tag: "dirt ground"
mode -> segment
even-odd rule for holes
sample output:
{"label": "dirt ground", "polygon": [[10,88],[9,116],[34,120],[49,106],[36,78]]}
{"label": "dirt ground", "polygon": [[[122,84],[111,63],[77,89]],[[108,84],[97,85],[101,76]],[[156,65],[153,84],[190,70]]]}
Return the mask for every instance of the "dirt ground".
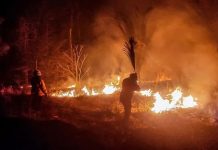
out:
{"label": "dirt ground", "polygon": [[140,106],[145,104],[139,102],[135,103],[129,127],[126,129],[122,123],[122,109],[117,99],[117,95],[103,97],[95,97],[91,98],[83,97],[76,99],[66,99],[48,98],[44,101],[42,110],[40,114],[36,114],[29,109],[29,103],[31,98],[27,96],[1,96],[0,101],[0,149],[5,150],[66,150],[70,149],[81,150],[125,150],[193,150],[218,150],[218,126],[215,122],[211,123],[210,118],[200,111],[196,109],[182,110],[178,110],[160,114],[155,114],[147,110],[149,106],[149,100],[147,100],[147,106]]}

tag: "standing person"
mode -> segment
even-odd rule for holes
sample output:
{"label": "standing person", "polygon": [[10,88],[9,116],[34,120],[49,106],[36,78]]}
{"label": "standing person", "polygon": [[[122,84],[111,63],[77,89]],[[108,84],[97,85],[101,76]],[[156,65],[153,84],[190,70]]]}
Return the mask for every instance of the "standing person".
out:
{"label": "standing person", "polygon": [[139,91],[140,89],[139,85],[137,83],[137,74],[135,73],[131,73],[129,77],[124,79],[122,83],[122,88],[120,96],[120,101],[122,104],[124,108],[124,118],[123,120],[126,125],[128,124],[131,113],[132,101],[132,99],[134,91]]}
{"label": "standing person", "polygon": [[134,37],[130,37],[128,40],[128,41],[125,42],[123,51],[127,56],[132,66],[134,73],[131,73],[128,78],[124,79],[122,83],[122,88],[120,96],[120,102],[123,104],[124,108],[124,120],[123,120],[125,124],[126,125],[128,126],[129,119],[131,114],[132,100],[133,95],[134,91],[137,91],[141,89],[137,83],[137,74],[135,73],[136,71],[135,55],[135,51],[137,44],[136,39],[135,41]]}
{"label": "standing person", "polygon": [[31,103],[32,109],[34,112],[34,113],[38,114],[41,110],[42,101],[44,96],[47,96],[47,90],[44,82],[41,77],[41,72],[37,69],[35,69],[33,73],[33,75],[31,80],[32,90],[31,88],[32,101]]}

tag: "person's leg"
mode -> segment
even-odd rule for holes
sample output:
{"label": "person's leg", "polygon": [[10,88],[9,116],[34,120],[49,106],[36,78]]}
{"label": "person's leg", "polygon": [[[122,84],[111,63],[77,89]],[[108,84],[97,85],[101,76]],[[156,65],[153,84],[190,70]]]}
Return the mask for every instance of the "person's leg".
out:
{"label": "person's leg", "polygon": [[125,103],[124,107],[125,111],[124,117],[124,121],[127,125],[129,123],[129,119],[131,114],[131,102],[129,101]]}
{"label": "person's leg", "polygon": [[31,116],[29,117],[34,118],[35,118],[37,105],[37,96],[36,95],[32,95],[31,102],[30,114]]}
{"label": "person's leg", "polygon": [[43,97],[42,96],[38,96],[37,98],[36,107],[36,119],[40,119],[41,118],[42,104],[42,99]]}
{"label": "person's leg", "polygon": [[128,104],[126,106],[126,119],[128,122],[131,114],[131,106],[132,105]]}
{"label": "person's leg", "polygon": [[33,118],[37,119],[40,113],[41,109],[41,105],[42,97],[37,95],[34,95],[32,101],[32,112],[31,113]]}

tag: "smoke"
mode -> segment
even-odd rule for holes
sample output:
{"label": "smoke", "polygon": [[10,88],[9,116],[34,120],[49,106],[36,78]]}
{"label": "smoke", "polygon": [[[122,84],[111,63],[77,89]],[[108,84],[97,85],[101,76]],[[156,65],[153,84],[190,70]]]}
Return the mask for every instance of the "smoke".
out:
{"label": "smoke", "polygon": [[[145,4],[146,7],[139,6],[139,1],[110,1],[107,5],[107,7],[103,7],[96,16],[95,21],[93,25],[93,32],[95,39],[91,46],[89,50],[90,54],[90,63],[92,67],[91,71],[92,70],[98,70],[91,75],[103,77],[113,74],[117,74],[125,76],[133,71],[130,63],[127,57],[123,52],[124,42],[131,36],[135,36],[138,41],[138,49],[141,51],[136,51],[137,59],[136,63],[140,64],[143,62],[145,55],[141,55],[140,53],[146,50],[141,48],[146,44],[145,34],[146,35],[145,31],[146,21],[146,15],[151,9],[151,2]],[[137,69],[138,71],[141,65],[137,65]],[[140,3],[144,1],[140,0]]]}
{"label": "smoke", "polygon": [[190,7],[184,5],[184,7],[180,8],[173,6],[156,8],[150,15],[149,17],[147,29],[150,40],[148,47],[149,47],[149,56],[146,64],[144,64],[148,66],[147,72],[152,71],[157,71],[163,69],[175,80],[179,81],[187,85],[194,95],[198,97],[203,104],[208,99],[212,90],[216,86],[217,76],[217,65],[217,54],[216,50],[217,46],[205,24],[198,14]]}
{"label": "smoke", "polygon": [[117,21],[113,12],[114,11],[108,10],[103,10],[96,16],[95,23],[92,25],[94,26],[93,31],[96,38],[90,47],[89,52],[89,58],[90,62],[88,63],[92,67],[91,70],[92,76],[93,76],[104,79],[111,75],[116,74],[118,75],[123,72],[131,72],[131,67],[129,63],[128,65],[128,60],[127,58],[122,51],[124,43],[124,35],[118,26]]}
{"label": "smoke", "polygon": [[91,75],[101,78],[113,74],[127,74],[132,71],[128,60],[122,50],[124,42],[131,35],[135,36],[139,44],[136,52],[137,58],[137,71],[140,75],[140,80],[154,80],[158,72],[163,71],[175,81],[184,84],[202,103],[206,103],[210,96],[211,91],[217,86],[217,75],[218,71],[217,56],[217,46],[215,37],[208,24],[203,12],[201,10],[200,3],[195,3],[188,1],[175,1],[169,0],[164,2],[144,0],[138,0],[134,1],[113,1],[101,9],[96,16],[93,26],[93,32],[95,39],[89,48],[89,60],[92,67]]}

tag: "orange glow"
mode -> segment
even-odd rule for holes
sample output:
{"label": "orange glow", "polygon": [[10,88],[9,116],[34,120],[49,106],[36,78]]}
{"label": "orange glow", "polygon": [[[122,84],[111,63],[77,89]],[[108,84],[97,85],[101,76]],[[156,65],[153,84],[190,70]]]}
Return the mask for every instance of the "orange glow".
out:
{"label": "orange glow", "polygon": [[[191,108],[197,106],[197,102],[195,98],[194,99],[192,95],[187,96],[183,96],[183,93],[181,88],[177,87],[174,91],[168,94],[163,97],[158,91],[154,92],[150,89],[144,89],[135,93],[143,97],[151,97],[155,100],[151,109],[154,113],[160,113],[172,110],[178,108]],[[104,95],[115,94],[113,93],[118,92],[121,90],[120,85],[120,76],[117,77],[117,78],[110,83],[109,84],[105,84],[102,88],[94,89],[96,88],[88,88],[88,86],[84,86],[79,93],[78,95],[75,90],[77,85],[73,84],[67,88],[73,88],[66,92],[62,91],[56,92],[51,94],[53,95],[50,96],[59,97],[77,97],[83,95],[89,96]]]}
{"label": "orange glow", "polygon": [[154,100],[155,98],[154,106],[151,110],[156,113],[160,113],[162,112],[171,110],[177,108],[188,108],[197,106],[197,102],[195,100],[191,95],[187,97],[183,97],[182,94],[183,96],[182,90],[180,88],[176,88],[173,92],[169,94],[173,98],[169,99],[166,99],[162,98],[162,97],[158,92],[154,94]]}

